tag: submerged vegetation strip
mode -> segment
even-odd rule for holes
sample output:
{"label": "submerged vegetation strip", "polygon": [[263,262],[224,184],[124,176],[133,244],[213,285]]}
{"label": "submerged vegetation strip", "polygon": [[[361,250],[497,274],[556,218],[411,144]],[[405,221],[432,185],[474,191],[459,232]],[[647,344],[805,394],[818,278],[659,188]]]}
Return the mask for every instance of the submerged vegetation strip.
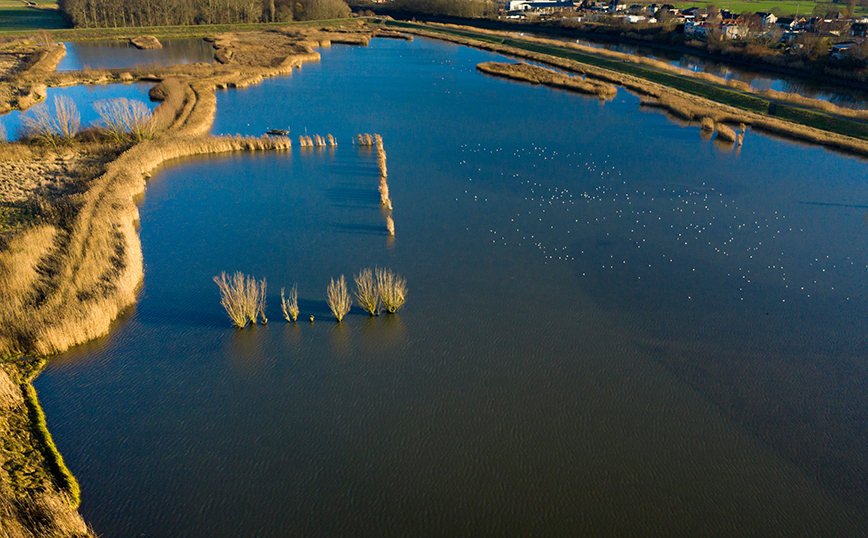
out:
{"label": "submerged vegetation strip", "polygon": [[655,99],[659,105],[688,120],[709,116],[718,121],[741,123],[803,141],[808,141],[852,153],[868,156],[868,125],[845,117],[862,118],[857,114],[842,112],[826,104],[813,107],[836,113],[808,109],[804,98],[794,99],[800,106],[778,103],[765,95],[761,96],[747,92],[744,85],[728,82],[708,74],[689,75],[673,72],[677,67],[645,67],[653,61],[611,51],[582,52],[581,46],[540,39],[520,39],[494,32],[448,26],[386,21],[387,25],[415,34],[454,42],[515,57],[529,59],[582,74],[588,77],[620,85],[645,97],[645,103],[649,103],[648,97]]}

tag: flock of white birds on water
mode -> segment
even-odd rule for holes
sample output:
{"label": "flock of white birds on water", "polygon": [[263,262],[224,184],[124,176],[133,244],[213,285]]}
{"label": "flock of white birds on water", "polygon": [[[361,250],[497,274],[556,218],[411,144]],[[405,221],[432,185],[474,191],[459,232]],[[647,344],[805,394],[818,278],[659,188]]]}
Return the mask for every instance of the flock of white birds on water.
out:
{"label": "flock of white birds on water", "polygon": [[777,300],[835,295],[849,302],[856,280],[864,278],[867,267],[859,256],[835,256],[824,253],[823,245],[809,244],[804,235],[809,222],[788,217],[785,206],[767,208],[744,194],[733,195],[728,185],[712,186],[701,181],[631,178],[613,155],[596,156],[587,152],[564,153],[535,145],[512,150],[485,147],[481,144],[462,144],[458,164],[467,171],[464,201],[482,205],[476,213],[489,215],[487,229],[492,244],[538,252],[544,263],[573,263],[579,276],[587,277],[617,270],[616,277],[654,285],[666,284],[691,299],[691,294],[715,277],[714,287],[724,287],[743,301],[754,293],[777,294]]}

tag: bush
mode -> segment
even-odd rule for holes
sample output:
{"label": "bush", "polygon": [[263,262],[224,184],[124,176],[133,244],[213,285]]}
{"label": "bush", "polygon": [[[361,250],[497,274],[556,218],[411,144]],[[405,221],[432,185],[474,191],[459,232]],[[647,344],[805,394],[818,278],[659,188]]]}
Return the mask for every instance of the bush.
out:
{"label": "bush", "polygon": [[246,276],[239,271],[233,274],[229,279],[225,272],[213,279],[220,289],[221,295],[221,303],[235,326],[239,328],[245,327],[248,322],[255,324],[261,314],[263,323],[267,323],[265,312],[266,281],[264,279],[258,282],[252,277]]}
{"label": "bush", "polygon": [[405,303],[407,292],[406,283],[406,279],[395,274],[391,270],[385,269],[376,269],[376,275],[377,285],[382,303],[387,312],[394,313]]}
{"label": "bush", "polygon": [[72,140],[79,131],[80,123],[80,116],[74,103],[69,97],[54,97],[54,115],[50,112],[47,104],[43,103],[32,110],[32,116],[26,114],[23,118],[24,129],[28,136],[39,141],[55,147],[60,144]]}
{"label": "bush", "polygon": [[349,312],[352,304],[352,300],[348,291],[344,275],[343,274],[337,282],[332,278],[327,289],[328,305],[339,323],[345,315]]}
{"label": "bush", "polygon": [[379,315],[380,307],[380,292],[371,269],[364,269],[354,278],[356,285],[356,290],[355,295],[361,307],[370,314],[375,316]]}
{"label": "bush", "polygon": [[118,141],[123,141],[129,138],[135,141],[140,141],[154,136],[154,125],[152,121],[152,113],[144,102],[123,98],[97,101],[94,106],[102,121],[103,127],[111,137]]}
{"label": "bush", "polygon": [[289,322],[296,322],[299,312],[297,300],[297,285],[294,284],[290,291],[288,300],[284,295],[285,289],[281,288],[281,304],[284,317]]}

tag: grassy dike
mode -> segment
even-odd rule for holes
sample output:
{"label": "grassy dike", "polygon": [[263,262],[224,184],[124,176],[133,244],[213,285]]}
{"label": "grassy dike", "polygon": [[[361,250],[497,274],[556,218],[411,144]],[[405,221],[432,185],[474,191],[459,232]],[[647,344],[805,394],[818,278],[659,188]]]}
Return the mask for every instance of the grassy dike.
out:
{"label": "grassy dike", "polygon": [[[76,41],[100,39],[121,39],[147,35],[153,35],[157,37],[201,37],[230,32],[281,30],[291,26],[295,28],[331,27],[348,24],[346,19],[306,21],[288,23],[284,22],[271,23],[179,25],[173,26],[98,28],[67,28],[45,29],[49,36],[55,41]],[[35,30],[7,27],[8,29],[0,30],[0,36],[20,36],[33,35]]]}
{"label": "grassy dike", "polygon": [[440,39],[551,65],[596,79],[620,85],[643,96],[643,103],[664,108],[687,120],[698,120],[707,116],[718,122],[744,123],[753,127],[797,140],[810,142],[861,155],[868,155],[868,114],[841,108],[826,102],[780,92],[753,93],[747,85],[685,70],[654,60],[541,38],[519,38],[503,33],[458,26],[385,21],[386,25],[414,34]]}
{"label": "grassy dike", "polygon": [[[126,308],[133,304],[143,275],[143,261],[137,229],[138,209],[135,201],[144,191],[146,178],[167,161],[181,157],[239,151],[290,151],[291,140],[281,137],[209,136],[216,109],[215,89],[248,86],[277,75],[287,74],[305,62],[319,61],[320,55],[311,48],[335,42],[365,44],[374,36],[395,37],[389,31],[345,21],[340,29],[321,24],[293,26],[270,32],[235,32],[215,36],[215,48],[226,51],[226,64],[148,68],[140,73],[128,70],[93,70],[86,73],[60,74],[41,69],[21,73],[11,82],[58,85],[89,81],[101,83],[140,77],[158,82],[165,101],[153,112],[161,131],[151,139],[111,150],[95,178],[86,180],[86,188],[55,202],[73,210],[57,221],[36,222],[0,237],[0,368],[0,535],[5,538],[94,536],[76,511],[80,496],[78,486],[53,442],[31,381],[43,364],[41,359],[106,333],[112,321]],[[0,146],[0,157],[11,163],[23,155],[22,165],[30,164],[29,149],[20,143]],[[62,150],[88,157],[89,145],[75,142]],[[69,177],[71,183],[83,178]]]}

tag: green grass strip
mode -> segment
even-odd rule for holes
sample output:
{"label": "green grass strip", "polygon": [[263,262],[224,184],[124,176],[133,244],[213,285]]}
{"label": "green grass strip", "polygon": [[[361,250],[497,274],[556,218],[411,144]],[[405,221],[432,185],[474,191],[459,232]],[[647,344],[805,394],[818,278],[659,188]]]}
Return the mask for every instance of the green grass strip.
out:
{"label": "green grass strip", "polygon": [[868,125],[858,122],[822,113],[804,109],[780,103],[776,108],[776,112],[773,116],[796,123],[822,130],[856,138],[868,140]]}
{"label": "green grass strip", "polygon": [[36,391],[32,384],[28,382],[21,385],[30,420],[31,431],[42,448],[43,455],[58,487],[71,497],[74,509],[79,507],[81,495],[80,487],[75,477],[66,466],[48,430],[44,412],[39,404]]}
{"label": "green grass strip", "polygon": [[[330,20],[321,20],[277,23],[251,23],[196,25],[184,25],[148,27],[86,28],[62,29],[47,30],[54,40],[67,41],[98,39],[125,38],[143,35],[154,35],[158,37],[202,37],[227,32],[244,31],[271,30],[289,27],[320,26],[335,26],[348,23],[356,19],[334,19]],[[27,35],[33,32],[11,31],[0,31],[0,35]]]}

